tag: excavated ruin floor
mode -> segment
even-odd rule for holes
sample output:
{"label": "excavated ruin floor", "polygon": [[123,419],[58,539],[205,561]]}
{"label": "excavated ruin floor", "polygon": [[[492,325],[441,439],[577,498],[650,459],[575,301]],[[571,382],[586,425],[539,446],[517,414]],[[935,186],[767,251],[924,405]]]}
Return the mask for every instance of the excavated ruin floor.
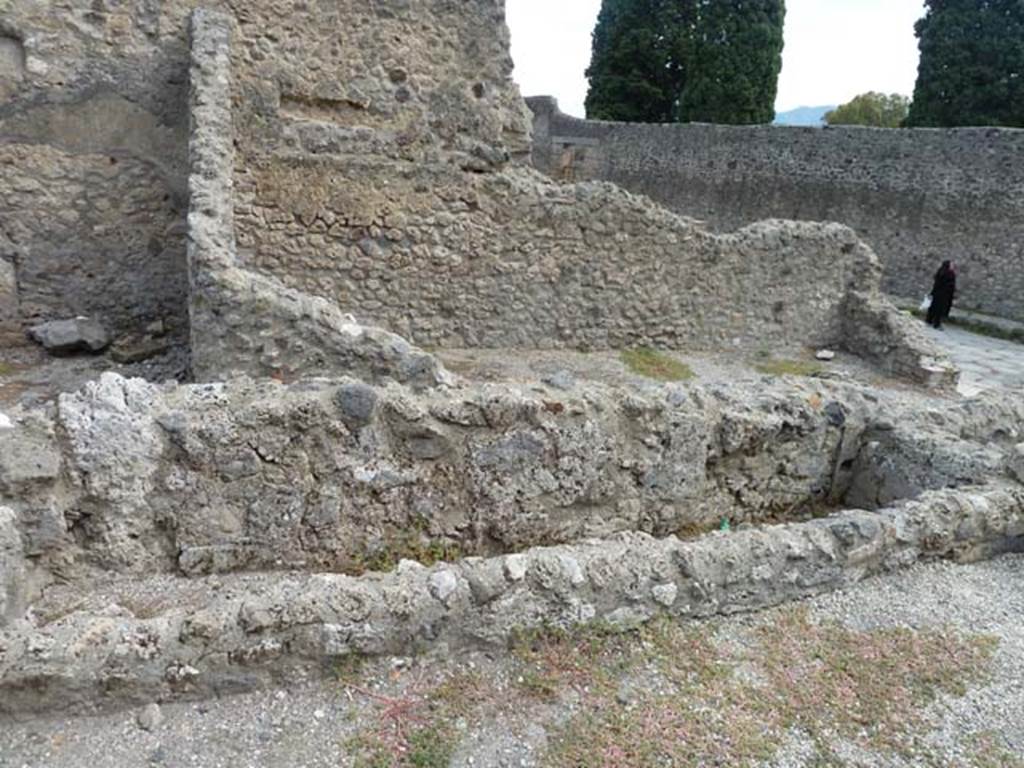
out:
{"label": "excavated ruin floor", "polygon": [[[549,766],[746,765],[762,768],[829,766],[947,766],[1024,768],[1024,555],[971,565],[928,564],[869,580],[849,590],[747,616],[678,623],[659,622],[637,633],[608,635],[598,626],[571,638],[536,630],[513,642],[512,652],[452,651],[442,642],[417,657],[331,662],[336,668],[297,672],[288,689],[124,710],[102,716],[72,719],[36,718],[0,721],[0,768],[80,766],[353,766]],[[644,393],[666,380],[751,391],[802,386],[779,378],[871,385],[885,407],[933,413],[962,401],[955,394],[927,392],[882,375],[850,355],[818,363],[812,349],[791,348],[638,358],[611,352],[438,351],[447,368],[471,381],[536,382],[550,392],[595,383]],[[175,609],[196,610],[217,595],[261,588],[285,573],[236,573],[187,580],[168,575],[97,583],[85,594],[73,584],[52,585],[32,609],[43,627],[77,610],[100,615],[115,605],[143,621]],[[0,411],[41,404],[97,378],[105,369],[159,381],[180,376],[182,359],[173,356],[130,366],[112,366],[102,358],[48,358],[29,347],[5,351],[0,372]],[[643,376],[640,369],[668,361],[682,365]]]}
{"label": "excavated ruin floor", "polygon": [[[476,766],[750,765],[759,768],[809,768],[813,766],[1016,768],[1024,764],[1024,556],[1010,556],[964,567],[938,562],[865,582],[853,588],[759,614],[696,623],[673,636],[670,629],[608,641],[597,634],[572,643],[556,637],[528,638],[509,655],[386,659],[361,667],[338,668],[335,680],[273,692],[164,706],[159,712],[136,710],[95,718],[7,723],[0,732],[0,767],[13,768],[168,766],[299,768],[366,766]],[[765,714],[790,707],[804,714],[794,723]],[[638,751],[638,732],[653,751]]]}
{"label": "excavated ruin floor", "polygon": [[[815,360],[815,351],[802,346],[766,348],[756,352],[727,350],[716,352],[657,353],[661,356],[680,362],[689,370],[679,380],[711,385],[745,383],[788,375],[819,378],[834,381],[855,381],[885,390],[904,391],[926,400],[945,399],[948,395],[925,392],[903,380],[887,376],[855,356],[840,351],[832,361],[822,362]],[[445,350],[435,352],[448,369],[470,379],[486,381],[541,381],[557,387],[564,374],[569,374],[569,381],[591,382],[626,387],[644,386],[660,379],[637,373],[628,362],[628,354],[613,351],[581,352],[570,350]],[[671,374],[660,381],[676,380]]]}
{"label": "excavated ruin floor", "polygon": [[187,365],[187,357],[183,350],[171,350],[164,354],[137,363],[117,364],[105,356],[78,355],[54,358],[38,347],[25,345],[0,348],[0,408],[17,404],[31,406],[54,400],[60,393],[78,391],[85,383],[98,379],[103,372],[113,371],[127,378],[137,377],[157,382],[183,379]]}

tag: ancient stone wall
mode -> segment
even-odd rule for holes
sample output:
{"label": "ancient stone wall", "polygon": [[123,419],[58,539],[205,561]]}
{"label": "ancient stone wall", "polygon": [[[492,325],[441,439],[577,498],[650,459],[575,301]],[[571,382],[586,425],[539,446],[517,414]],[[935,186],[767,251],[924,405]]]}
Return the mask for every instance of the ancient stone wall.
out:
{"label": "ancient stone wall", "polygon": [[[514,83],[501,3],[320,2],[297,8],[288,1],[209,2],[233,29],[221,38],[220,108],[231,110],[204,127],[211,110],[192,115],[192,242],[212,236],[222,251],[192,274],[192,341],[201,378],[236,372],[338,371],[338,330],[355,327],[338,308],[426,345],[503,347],[714,347],[800,341],[811,345],[844,344],[843,306],[851,292],[871,297],[879,280],[874,257],[843,227],[772,222],[721,237],[609,184],[562,188],[516,162],[529,155],[530,117]],[[10,160],[0,292],[9,299],[0,317],[28,318],[89,313],[122,328],[159,315],[184,316],[187,271],[182,252],[188,182],[187,133],[192,0],[133,2],[114,7],[74,2],[56,12],[19,0],[5,18],[4,89],[9,95],[0,110],[0,149]],[[218,173],[194,172],[215,138],[226,144]],[[206,227],[218,217],[229,225],[223,238]],[[917,341],[909,357],[935,352]],[[395,348],[398,342],[381,336],[373,346]]]}
{"label": "ancient stone wall", "polygon": [[961,263],[960,305],[1009,317],[1024,318],[1024,130],[987,128],[893,130],[858,128],[737,127],[708,125],[648,125],[582,121],[560,113],[553,98],[540,97],[527,100],[535,113],[533,157],[537,167],[561,181],[607,180],[648,196],[672,209],[705,221],[716,231],[731,231],[764,218],[841,222],[853,228],[876,252],[884,265],[884,289],[895,295],[918,298],[931,288],[931,277],[943,258]]}
{"label": "ancient stone wall", "polygon": [[[238,12],[230,63],[233,98],[234,209],[232,219],[235,252],[218,259],[334,304],[422,344],[452,347],[618,347],[649,345],[679,348],[759,347],[787,341],[844,346],[861,353],[860,339],[848,344],[842,316],[852,293],[869,298],[877,292],[879,272],[875,257],[844,226],[767,222],[721,237],[607,183],[563,188],[513,161],[527,148],[528,126],[511,74],[501,10],[488,5],[466,14],[440,2],[385,13],[361,6],[349,9],[362,25],[380,30],[383,44],[371,47],[347,33],[327,44],[316,24],[297,24],[292,36],[267,41],[266,30],[279,22],[270,3]],[[247,313],[231,328],[235,342],[254,351],[275,335],[265,327],[245,328]],[[910,368],[878,356],[893,371],[911,374],[922,353],[934,353],[919,338],[906,348],[919,358]],[[202,110],[196,110],[192,146],[201,146]],[[219,333],[212,323],[193,323],[202,336]],[[326,50],[314,62],[290,51]],[[421,33],[423,28],[446,30],[442,38]]]}
{"label": "ancient stone wall", "polygon": [[[630,627],[662,613],[685,618],[749,610],[851,584],[867,575],[932,558],[977,559],[1024,546],[1024,489],[1020,486],[1024,404],[1021,393],[1003,392],[924,412],[895,392],[829,381],[760,381],[710,386],[653,385],[633,390],[594,384],[542,388],[534,383],[462,384],[447,392],[341,381],[162,385],[107,374],[78,392],[62,395],[56,409],[15,413],[18,426],[0,435],[0,715],[205,695],[298,678],[350,654],[406,654],[417,650],[505,643],[516,631],[597,621]],[[847,498],[872,508],[819,515]],[[723,518],[733,520],[733,532],[704,534]]]}

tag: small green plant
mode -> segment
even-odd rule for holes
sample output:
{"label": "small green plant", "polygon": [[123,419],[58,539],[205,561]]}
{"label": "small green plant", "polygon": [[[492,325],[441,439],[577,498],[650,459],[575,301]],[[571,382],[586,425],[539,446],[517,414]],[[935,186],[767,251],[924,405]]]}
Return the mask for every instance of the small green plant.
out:
{"label": "small green plant", "polygon": [[334,663],[333,670],[336,678],[344,684],[356,683],[363,675],[368,659],[367,657],[357,653],[351,653],[340,658]]}
{"label": "small green plant", "polygon": [[669,382],[686,381],[693,379],[695,375],[692,369],[684,363],[664,353],[648,348],[639,348],[632,350],[625,350],[621,352],[620,358],[629,370],[638,375],[657,380]]}
{"label": "small green plant", "polygon": [[458,731],[454,724],[461,718],[469,718],[477,708],[487,701],[488,688],[485,681],[478,673],[458,671],[430,684],[418,678],[399,695],[385,695],[359,685],[355,679],[341,680],[351,694],[362,698],[376,708],[373,725],[348,740],[345,745],[357,768],[447,768],[458,744]]}
{"label": "small green plant", "polygon": [[413,518],[409,523],[409,529],[386,531],[380,540],[371,545],[366,542],[362,547],[360,553],[354,556],[345,571],[351,575],[361,575],[367,572],[385,572],[393,570],[403,560],[412,560],[429,567],[440,562],[453,562],[462,558],[467,554],[458,543],[430,536],[429,521],[419,518]]}
{"label": "small green plant", "polygon": [[537,669],[525,669],[516,681],[519,688],[530,697],[542,700],[549,701],[557,699],[560,688],[560,680],[556,675]]}
{"label": "small green plant", "polygon": [[406,756],[406,763],[412,768],[447,768],[454,753],[456,744],[454,739],[447,726],[435,726],[414,731],[409,740],[409,750]]}
{"label": "small green plant", "polygon": [[821,364],[815,361],[786,359],[766,359],[755,364],[755,369],[766,375],[779,376],[787,375],[808,377],[819,375],[824,370]]}

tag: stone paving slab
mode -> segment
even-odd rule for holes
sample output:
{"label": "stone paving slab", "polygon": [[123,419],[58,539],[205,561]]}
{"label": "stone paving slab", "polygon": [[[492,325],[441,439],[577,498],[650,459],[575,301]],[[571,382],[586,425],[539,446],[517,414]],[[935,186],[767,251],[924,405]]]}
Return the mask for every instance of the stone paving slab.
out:
{"label": "stone paving slab", "polygon": [[963,372],[958,390],[965,396],[973,396],[986,389],[1001,387],[1024,387],[1024,345],[1014,342],[973,333],[949,325],[940,331],[927,327],[927,333],[947,350],[953,361]]}

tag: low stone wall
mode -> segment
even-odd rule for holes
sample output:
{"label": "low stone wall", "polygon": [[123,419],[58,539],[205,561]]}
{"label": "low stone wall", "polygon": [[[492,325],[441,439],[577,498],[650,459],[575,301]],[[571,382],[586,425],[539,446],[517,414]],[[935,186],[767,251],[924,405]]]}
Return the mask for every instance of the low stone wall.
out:
{"label": "low stone wall", "polygon": [[1024,320],[1024,130],[989,128],[891,130],[862,128],[735,127],[700,124],[654,125],[585,121],[564,115],[549,96],[527,99],[534,113],[533,156],[536,167],[560,181],[607,180],[648,196],[671,209],[705,221],[716,231],[731,231],[758,220],[770,218],[840,222],[849,226],[878,254],[884,267],[883,290],[898,296],[921,297],[931,288],[931,279],[942,259],[955,259],[961,266],[960,304],[968,308]]}
{"label": "low stone wall", "polygon": [[623,628],[636,626],[660,614],[683,619],[749,611],[847,586],[869,575],[931,559],[951,557],[963,561],[1024,548],[1024,491],[990,486],[969,494],[934,493],[916,503],[875,513],[851,512],[812,522],[710,536],[691,542],[632,534],[566,547],[536,549],[504,557],[425,567],[409,560],[387,575],[354,578],[331,574],[297,575],[273,580],[247,579],[181,584],[158,579],[136,585],[135,595],[155,598],[144,618],[106,593],[41,627],[0,629],[0,715],[95,709],[236,692],[270,684],[292,684],[354,654],[406,654],[440,646],[448,653],[465,647],[504,646],[517,632],[598,622]]}
{"label": "low stone wall", "polygon": [[[750,609],[845,585],[866,575],[932,557],[977,558],[1024,547],[1024,397],[1008,391],[926,411],[900,393],[826,381],[768,380],[725,386],[651,385],[631,391],[605,386],[459,383],[432,389],[326,380],[157,386],[108,374],[76,393],[62,395],[56,408],[12,412],[12,428],[0,432],[0,714],[124,704],[155,697],[203,696],[312,674],[331,660],[353,653],[405,653],[437,642],[455,647],[502,642],[517,629],[600,620],[629,626],[665,610],[681,618]],[[818,516],[846,501],[880,510],[846,512],[790,526],[771,523]],[[678,540],[716,527],[726,516],[740,529],[689,541]],[[412,561],[451,560],[431,568]]]}
{"label": "low stone wall", "polygon": [[633,530],[661,536],[712,529],[725,517],[737,524],[791,519],[840,506],[853,489],[857,505],[881,506],[931,490],[1014,478],[1007,454],[1024,436],[1013,422],[1024,409],[1017,397],[998,404],[983,400],[927,418],[859,386],[788,380],[729,388],[674,385],[633,392],[589,384],[560,389],[540,385],[459,383],[431,390],[358,381],[252,382],[164,387],[107,374],[78,393],[62,395],[54,416],[39,411],[21,415],[18,428],[0,432],[0,505],[11,508],[35,577],[22,580],[29,593],[57,574],[84,580],[94,574],[210,573],[291,568],[355,572],[418,555],[482,556]]}

